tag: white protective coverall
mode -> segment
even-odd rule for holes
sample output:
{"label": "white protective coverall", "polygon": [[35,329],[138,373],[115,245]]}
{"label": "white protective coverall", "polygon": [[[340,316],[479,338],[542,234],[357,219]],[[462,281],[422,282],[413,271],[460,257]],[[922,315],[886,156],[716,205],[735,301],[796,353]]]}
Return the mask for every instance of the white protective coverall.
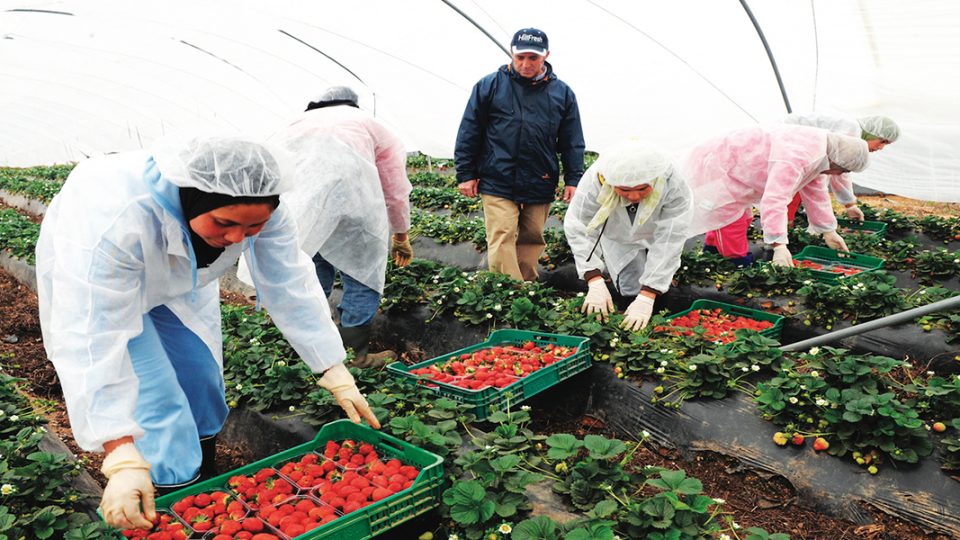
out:
{"label": "white protective coverall", "polygon": [[[91,159],[78,165],[45,214],[36,251],[40,318],[45,348],[59,375],[75,439],[85,451],[102,451],[104,443],[129,435],[151,466],[154,484],[175,484],[192,480],[200,464],[199,437],[218,433],[225,417],[218,279],[243,252],[252,269],[259,297],[291,345],[315,372],[322,372],[342,362],[346,355],[309,257],[298,248],[294,221],[282,202],[259,233],[229,247],[208,267],[198,269],[180,204],[179,186],[236,196],[277,195],[284,187],[278,178],[194,174],[176,153],[165,159],[162,152],[138,151]],[[154,316],[161,308],[176,325],[186,328],[204,344],[187,358],[170,358],[161,370],[145,372],[144,360],[131,354],[132,344],[148,331],[164,340],[163,327],[154,328]],[[216,167],[245,171],[224,159]],[[190,395],[189,389],[207,396]]]}
{"label": "white protective coverall", "polygon": [[[293,189],[281,196],[297,223],[301,248],[311,256],[318,253],[334,267],[379,293],[383,292],[391,233],[406,233],[410,225],[409,193],[413,190],[406,174],[406,155],[402,141],[368,113],[355,107],[335,106],[307,111],[287,127],[271,137],[271,141],[294,154],[296,161],[296,180]],[[242,263],[237,276],[246,281],[247,271]]]}
{"label": "white protective coverall", "polygon": [[867,166],[868,154],[866,142],[812,127],[779,125],[769,128],[755,127],[734,131],[722,137],[705,142],[691,150],[685,162],[684,174],[694,195],[693,216],[688,234],[693,236],[724,227],[738,219],[758,203],[765,244],[787,244],[787,206],[798,191],[807,211],[810,233],[828,233],[836,230],[837,222],[832,210],[826,176],[819,174],[829,168],[832,162],[850,171],[859,172]]}
{"label": "white protective coverall", "polygon": [[[583,280],[585,272],[592,270],[607,271],[622,296],[636,296],[644,285],[662,294],[668,290],[674,274],[680,265],[680,257],[687,232],[692,195],[685,182],[662,155],[638,151],[639,143],[621,144],[602,155],[584,174],[564,218],[564,231],[574,256],[578,274]],[[641,201],[634,220],[628,211],[629,201],[618,197],[605,222],[599,226],[590,226],[602,205],[599,199],[602,191],[601,177],[612,186],[631,187],[651,182],[655,176],[663,181],[662,188],[653,190],[659,201]],[[644,202],[648,202],[653,206],[644,210]]]}

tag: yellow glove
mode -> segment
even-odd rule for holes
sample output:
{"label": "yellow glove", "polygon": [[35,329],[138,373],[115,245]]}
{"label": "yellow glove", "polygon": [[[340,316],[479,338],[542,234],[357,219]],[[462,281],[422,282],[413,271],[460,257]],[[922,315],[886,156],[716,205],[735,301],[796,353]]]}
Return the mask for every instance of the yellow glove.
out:
{"label": "yellow glove", "polygon": [[402,241],[398,239],[398,234],[394,234],[391,243],[391,252],[395,266],[402,267],[407,265],[412,261],[413,255],[413,250],[408,236],[404,233]]}
{"label": "yellow glove", "polygon": [[153,484],[149,474],[150,464],[145,461],[133,443],[125,443],[114,448],[105,458],[100,471],[109,479],[102,496],[100,507],[106,523],[118,529],[130,529],[134,528],[149,529],[156,516]]}
{"label": "yellow glove", "polygon": [[341,362],[328,369],[318,381],[319,385],[331,392],[338,403],[353,423],[360,423],[361,415],[374,429],[380,429],[380,424],[367,402],[357,387],[353,376]]}

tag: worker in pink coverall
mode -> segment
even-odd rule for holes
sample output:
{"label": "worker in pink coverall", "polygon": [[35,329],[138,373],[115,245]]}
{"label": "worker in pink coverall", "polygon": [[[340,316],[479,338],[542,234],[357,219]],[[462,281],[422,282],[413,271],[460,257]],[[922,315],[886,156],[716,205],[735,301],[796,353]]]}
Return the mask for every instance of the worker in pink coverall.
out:
{"label": "worker in pink coverall", "polygon": [[752,207],[758,204],[765,243],[773,248],[773,264],[793,267],[792,255],[787,247],[787,207],[794,195],[799,193],[807,210],[811,233],[822,234],[828,247],[841,251],[849,251],[844,241],[836,232],[837,222],[832,210],[826,175],[862,171],[868,163],[868,146],[863,140],[804,126],[778,126],[770,128],[756,127],[738,130],[695,147],[687,157],[684,171],[694,195],[694,218],[688,233],[692,236],[707,232],[705,243],[738,264],[749,264],[753,261],[746,232],[753,218]]}

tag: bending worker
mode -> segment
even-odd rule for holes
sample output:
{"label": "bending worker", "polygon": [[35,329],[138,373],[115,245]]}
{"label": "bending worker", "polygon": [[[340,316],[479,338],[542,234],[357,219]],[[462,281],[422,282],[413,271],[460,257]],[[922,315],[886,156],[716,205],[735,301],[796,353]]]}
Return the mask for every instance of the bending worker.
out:
{"label": "bending worker", "polygon": [[722,256],[744,263],[753,262],[746,231],[753,219],[752,206],[758,204],[765,243],[773,248],[773,264],[793,267],[792,255],[787,247],[787,205],[798,192],[807,210],[811,233],[822,234],[828,247],[841,251],[849,251],[844,241],[836,232],[837,222],[832,209],[825,175],[862,171],[868,163],[868,150],[866,141],[806,126],[777,126],[769,129],[756,127],[739,130],[695,147],[688,156],[685,172],[694,195],[693,218],[689,232],[691,236],[706,232],[706,245],[715,247]]}
{"label": "bending worker", "polygon": [[615,288],[624,297],[636,297],[627,308],[623,325],[632,330],[638,330],[646,326],[652,314],[655,298],[668,290],[674,274],[680,265],[680,258],[687,231],[692,197],[688,187],[666,156],[638,142],[628,142],[603,153],[584,174],[565,217],[564,230],[573,253],[579,276],[587,282],[589,288],[582,309],[588,313],[597,313],[603,318],[613,309],[613,301],[603,276],[604,270],[608,273]]}
{"label": "bending worker", "polygon": [[343,362],[345,353],[309,258],[298,248],[295,225],[278,196],[291,180],[282,153],[242,138],[198,138],[173,151],[136,151],[92,159],[77,166],[51,205],[43,221],[37,247],[38,296],[44,346],[60,378],[74,436],[84,450],[106,452],[101,471],[108,480],[100,505],[106,523],[119,528],[147,528],[155,514],[154,491],[180,488],[214,469],[215,441],[229,411],[224,397],[218,279],[244,252],[260,297],[286,338],[315,372],[324,372],[318,384],[330,391],[355,423],[363,417],[374,427],[380,426]]}
{"label": "bending worker", "polygon": [[[830,116],[813,113],[802,114],[796,113],[790,115],[783,121],[788,124],[802,125],[820,128],[835,133],[864,139],[870,152],[881,150],[898,139],[900,134],[899,126],[890,118],[883,116],[870,116],[856,119],[840,116]],[[865,217],[857,205],[857,198],[853,190],[853,183],[848,174],[832,175],[828,178],[830,190],[835,196],[838,202],[844,206],[847,217],[855,220],[864,221]],[[801,202],[799,193],[791,202],[788,208],[788,221],[791,225]]]}
{"label": "bending worker", "polygon": [[[368,353],[373,318],[378,310],[384,288],[388,253],[397,266],[404,266],[412,260],[413,252],[408,236],[410,221],[409,195],[412,189],[406,173],[406,155],[402,141],[369,113],[358,108],[358,96],[350,87],[336,86],[327,89],[320,97],[309,103],[305,112],[288,126],[271,137],[272,141],[294,154],[296,161],[296,182],[292,189],[282,197],[297,225],[302,250],[313,257],[317,275],[326,295],[331,296],[336,272],[340,274],[344,292],[339,305],[339,328],[344,346],[354,350],[353,367],[378,368],[397,357],[394,351]],[[246,279],[245,270],[240,269],[241,278]]]}

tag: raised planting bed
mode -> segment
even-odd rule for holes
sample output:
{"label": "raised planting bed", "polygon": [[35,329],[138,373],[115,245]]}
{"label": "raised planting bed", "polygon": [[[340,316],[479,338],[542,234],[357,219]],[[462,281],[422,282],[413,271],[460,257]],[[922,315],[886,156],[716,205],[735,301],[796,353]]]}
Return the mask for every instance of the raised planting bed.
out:
{"label": "raised planting bed", "polygon": [[409,366],[398,362],[387,366],[391,374],[430,388],[439,394],[469,405],[479,420],[487,418],[493,408],[504,408],[515,405],[589,368],[592,362],[588,338],[519,330],[504,329],[495,331],[483,342]]}
{"label": "raised planting bed", "polygon": [[854,253],[841,252],[818,246],[807,246],[794,256],[794,264],[809,271],[815,279],[825,282],[835,282],[845,277],[875,270],[882,268],[885,260],[875,257]]}
{"label": "raised planting bed", "polygon": [[248,533],[267,535],[259,538],[283,540],[362,540],[375,536],[434,508],[439,504],[443,474],[443,458],[385,433],[339,419],[323,426],[314,440],[157,499],[158,515],[164,516],[156,527],[181,528],[189,539],[249,538]]}

